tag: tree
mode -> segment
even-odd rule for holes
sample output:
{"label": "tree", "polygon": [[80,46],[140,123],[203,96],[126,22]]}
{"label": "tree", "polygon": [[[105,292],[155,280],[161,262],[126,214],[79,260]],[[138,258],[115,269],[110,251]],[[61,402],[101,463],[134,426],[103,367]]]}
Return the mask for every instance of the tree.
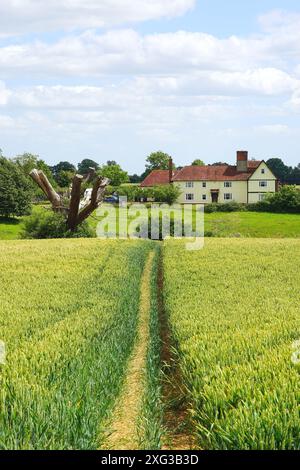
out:
{"label": "tree", "polygon": [[35,168],[44,172],[47,177],[51,183],[55,186],[55,181],[52,174],[51,168],[46,164],[44,160],[40,159],[39,155],[33,154],[26,152],[21,155],[19,155],[11,160],[21,169],[29,184],[32,190],[32,194],[36,197],[41,197],[42,193],[39,188],[36,187],[33,182],[29,177],[30,172]]}
{"label": "tree", "polygon": [[0,157],[0,215],[7,217],[27,215],[30,211],[32,194],[30,182],[23,173],[22,169],[15,163],[1,156]]}
{"label": "tree", "polygon": [[283,159],[277,158],[271,158],[266,162],[269,167],[277,178],[282,182],[285,183],[288,178],[291,172],[291,167],[286,166],[282,160]]}
{"label": "tree", "polygon": [[169,161],[172,157],[166,153],[165,153],[161,151],[151,153],[147,158],[146,161],[146,169],[150,171],[159,169],[166,170],[169,168]]}
{"label": "tree", "polygon": [[[161,151],[151,153],[147,158],[146,161],[146,168],[145,172],[141,175],[141,180],[143,180],[154,170],[167,170],[169,167],[169,161],[172,157],[168,154]],[[175,169],[175,167],[173,164],[173,168]]]}
{"label": "tree", "polygon": [[140,183],[142,180],[141,176],[140,176],[136,174],[132,175],[130,175],[129,178],[129,182],[133,184]]}
{"label": "tree", "polygon": [[[43,171],[34,169],[29,173],[31,177],[45,194],[51,203],[53,211],[58,214],[62,214],[65,219],[66,229],[74,234],[82,224],[99,206],[103,200],[105,194],[106,188],[109,183],[108,179],[102,176],[97,176],[94,168],[90,168],[88,173],[85,177],[78,174],[74,176],[72,183],[72,188],[70,198],[64,199],[56,192]],[[93,187],[90,194],[81,201],[81,195],[82,185],[91,181],[93,181]],[[57,219],[53,220],[56,224]]]}
{"label": "tree", "polygon": [[78,164],[78,173],[82,175],[88,174],[90,169],[90,168],[94,168],[96,170],[100,169],[99,168],[99,164],[90,159],[83,159],[82,162]]}
{"label": "tree", "polygon": [[69,172],[74,174],[76,173],[76,169],[74,165],[69,162],[65,161],[62,161],[57,164],[51,167],[51,170],[54,178],[56,179],[57,175],[63,171],[65,172]]}
{"label": "tree", "polygon": [[49,179],[53,181],[51,167],[48,166],[45,161],[40,158],[39,155],[32,154],[27,152],[24,153],[13,158],[12,161],[15,163],[20,167],[27,178],[30,172],[33,168],[37,168],[45,173]]}
{"label": "tree", "polygon": [[166,185],[156,186],[153,190],[153,196],[156,202],[164,202],[170,205],[174,204],[178,199],[181,193],[181,192],[180,188],[176,185],[170,184],[171,185]]}
{"label": "tree", "polygon": [[210,165],[212,166],[228,166],[230,165],[226,162],[216,162],[212,164]]}
{"label": "tree", "polygon": [[192,166],[205,166],[205,164],[201,159],[197,159],[193,161]]}
{"label": "tree", "polygon": [[55,180],[59,187],[62,188],[69,188],[71,184],[72,180],[74,176],[74,172],[61,170],[57,175],[56,174]]}
{"label": "tree", "polygon": [[119,186],[122,184],[129,182],[129,178],[127,172],[123,170],[122,169],[117,163],[113,162],[107,162],[107,165],[102,166],[98,171],[98,173],[105,177],[109,179],[112,186]]}
{"label": "tree", "polygon": [[298,166],[292,169],[290,174],[286,180],[287,183],[296,185],[300,185],[300,164],[298,164]]}

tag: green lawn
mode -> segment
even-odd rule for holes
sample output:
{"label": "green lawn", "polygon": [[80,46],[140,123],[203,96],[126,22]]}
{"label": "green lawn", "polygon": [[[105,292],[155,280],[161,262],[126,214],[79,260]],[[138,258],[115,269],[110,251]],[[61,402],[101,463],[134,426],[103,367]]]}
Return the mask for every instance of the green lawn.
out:
{"label": "green lawn", "polygon": [[[220,237],[243,237],[266,238],[300,238],[300,215],[296,214],[281,214],[248,212],[234,212],[228,213],[216,212],[218,213],[205,214],[205,231],[207,236]],[[0,239],[5,240],[11,240],[19,238],[22,228],[22,223],[24,218],[10,219],[6,219],[0,218]],[[90,225],[95,229],[100,218],[93,214],[89,220]],[[41,210],[40,206],[35,206],[33,211]]]}
{"label": "green lawn", "polygon": [[[235,212],[225,213],[219,212],[217,213],[205,214],[205,232],[207,236],[220,237],[238,237],[269,238],[300,238],[300,214],[279,214],[251,212]],[[96,229],[97,223],[101,219],[94,215],[89,220],[92,227]],[[107,222],[111,218],[106,218]],[[129,217],[129,221],[133,219]]]}
{"label": "green lawn", "polygon": [[279,214],[267,213],[247,212],[219,213],[205,214],[205,232],[211,231],[214,236],[225,237],[234,237],[239,236],[243,237],[266,238],[300,238],[300,215],[296,214]]}
{"label": "green lawn", "polygon": [[0,239],[3,240],[13,240],[19,238],[19,236],[22,226],[22,218],[14,218],[16,219],[10,218],[12,219],[0,217]]}

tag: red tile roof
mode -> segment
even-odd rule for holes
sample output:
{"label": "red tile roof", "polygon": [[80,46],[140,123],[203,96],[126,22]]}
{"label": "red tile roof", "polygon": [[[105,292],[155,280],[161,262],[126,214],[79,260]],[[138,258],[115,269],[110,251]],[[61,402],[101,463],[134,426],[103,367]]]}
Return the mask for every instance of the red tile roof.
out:
{"label": "red tile roof", "polygon": [[[144,180],[141,184],[141,187],[152,187],[158,185],[170,184],[169,183],[169,170],[153,170]],[[177,175],[178,171],[176,170],[174,171],[173,172],[173,178]]]}
{"label": "red tile roof", "polygon": [[248,168],[249,168],[253,169],[251,168],[257,169],[262,162],[263,161],[249,160],[248,163]]}
{"label": "red tile roof", "polygon": [[[238,172],[236,166],[225,165],[193,166],[187,166],[179,170],[173,171],[173,181],[224,181],[229,180],[244,181],[248,180],[261,163],[261,161],[256,161],[250,160],[248,163],[248,172]],[[169,174],[168,170],[155,170],[150,173],[141,184],[142,187],[149,187],[157,185],[169,184]]]}

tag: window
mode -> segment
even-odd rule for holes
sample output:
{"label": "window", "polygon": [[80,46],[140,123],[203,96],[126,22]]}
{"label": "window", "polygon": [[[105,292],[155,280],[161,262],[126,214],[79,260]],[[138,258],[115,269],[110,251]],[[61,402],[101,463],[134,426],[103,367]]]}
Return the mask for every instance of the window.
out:
{"label": "window", "polygon": [[202,185],[203,188],[206,188],[206,184],[207,186],[206,182],[203,182]]}
{"label": "window", "polygon": [[232,194],[230,193],[225,193],[224,196],[224,200],[232,200]]}
{"label": "window", "polygon": [[186,201],[193,201],[194,199],[194,194],[189,193],[187,194],[186,195]]}
{"label": "window", "polygon": [[232,182],[229,181],[225,181],[224,183],[224,187],[229,188],[233,187],[232,186]]}
{"label": "window", "polygon": [[207,200],[207,195],[205,194],[202,195],[202,200]]}
{"label": "window", "polygon": [[186,188],[193,188],[194,186],[194,182],[190,181],[188,182],[186,182]]}
{"label": "window", "polygon": [[268,182],[266,181],[260,181],[259,184],[260,187],[267,187],[268,186]]}
{"label": "window", "polygon": [[265,174],[265,169],[261,169],[261,174]]}
{"label": "window", "polygon": [[263,201],[266,197],[266,194],[259,194],[259,201]]}

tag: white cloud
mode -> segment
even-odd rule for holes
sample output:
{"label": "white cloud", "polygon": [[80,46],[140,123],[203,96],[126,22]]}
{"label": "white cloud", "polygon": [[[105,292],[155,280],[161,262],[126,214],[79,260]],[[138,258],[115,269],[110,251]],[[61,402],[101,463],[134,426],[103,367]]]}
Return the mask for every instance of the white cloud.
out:
{"label": "white cloud", "polygon": [[[260,19],[264,33],[255,36],[243,37],[232,36],[224,40],[207,33],[182,31],[142,35],[132,29],[117,29],[99,33],[92,29],[82,32],[75,31],[50,42],[34,40],[9,40],[6,46],[0,47],[0,62],[1,78],[8,83],[0,82],[1,130],[27,132],[34,136],[59,134],[66,138],[106,130],[113,130],[119,133],[128,129],[135,135],[163,135],[175,138],[184,134],[183,128],[189,127],[187,135],[194,129],[196,136],[200,127],[219,128],[218,132],[235,137],[235,126],[245,125],[261,135],[290,135],[284,122],[300,109],[300,28],[296,27],[299,17],[273,13]],[[107,25],[159,16],[180,14],[195,2],[174,1],[156,2],[114,1],[97,2],[103,16],[95,14],[97,25]],[[64,16],[70,3],[62,0],[62,20],[55,16],[54,8],[47,6],[48,20],[41,14],[41,25],[47,29],[57,28],[61,20],[69,29],[95,26],[88,18],[97,1],[72,2],[72,15]],[[41,3],[31,0],[27,25],[25,16],[24,24],[30,29],[38,17],[37,6]],[[7,6],[0,5],[0,26],[4,21],[1,14]],[[117,8],[114,16],[108,8],[114,4]],[[126,11],[122,11],[122,5],[128,5]],[[87,11],[83,13],[82,5],[87,6]],[[19,5],[24,6],[24,1],[19,0]],[[11,77],[13,85],[7,86]],[[53,5],[57,7],[58,1],[54,0]]]}
{"label": "white cloud", "polygon": [[295,33],[299,34],[300,17],[300,13],[289,12],[282,10],[273,10],[259,17],[259,22],[264,32],[274,34],[272,33],[279,34],[283,33],[286,34],[287,30],[292,31]]}
{"label": "white cloud", "polygon": [[282,64],[288,65],[295,61],[299,62],[300,46],[300,13],[292,13],[280,10],[274,10],[260,17],[259,20],[264,33],[266,34],[265,39],[268,44],[269,50],[274,54],[281,58]]}
{"label": "white cloud", "polygon": [[58,30],[90,29],[91,28],[108,27],[113,25],[144,21],[154,19],[179,16],[185,13],[195,5],[195,0],[51,0],[47,1],[43,0],[11,0],[0,2],[0,35],[16,35],[21,33],[34,31],[39,32]]}
{"label": "white cloud", "polygon": [[289,94],[300,86],[300,80],[292,77],[288,74],[280,70],[272,68],[259,68],[241,72],[213,71],[195,72],[188,75],[183,74],[178,76],[152,78],[147,76],[136,80],[140,86],[149,93],[157,93],[179,95],[203,95],[210,94],[220,96],[231,96],[264,95],[268,96],[285,94]]}
{"label": "white cloud", "polygon": [[10,92],[6,87],[6,86],[4,82],[0,81],[0,106],[8,105],[7,104],[10,96]]}
{"label": "white cloud", "polygon": [[39,78],[45,77],[59,78],[67,76],[84,77],[98,77],[107,74],[127,75],[132,74],[174,74],[183,73],[187,71],[239,71],[257,68],[280,68],[281,62],[280,57],[273,54],[268,40],[260,39],[242,39],[235,37],[223,40],[207,34],[180,31],[175,33],[153,34],[143,36],[132,30],[114,30],[101,35],[91,31],[76,35],[67,36],[52,44],[37,41],[32,43],[10,45],[0,48],[0,66],[3,77],[15,76],[16,73],[21,73],[25,76]]}
{"label": "white cloud", "polygon": [[289,103],[290,107],[295,111],[300,111],[300,86],[297,90],[296,89],[292,95],[291,99]]}

